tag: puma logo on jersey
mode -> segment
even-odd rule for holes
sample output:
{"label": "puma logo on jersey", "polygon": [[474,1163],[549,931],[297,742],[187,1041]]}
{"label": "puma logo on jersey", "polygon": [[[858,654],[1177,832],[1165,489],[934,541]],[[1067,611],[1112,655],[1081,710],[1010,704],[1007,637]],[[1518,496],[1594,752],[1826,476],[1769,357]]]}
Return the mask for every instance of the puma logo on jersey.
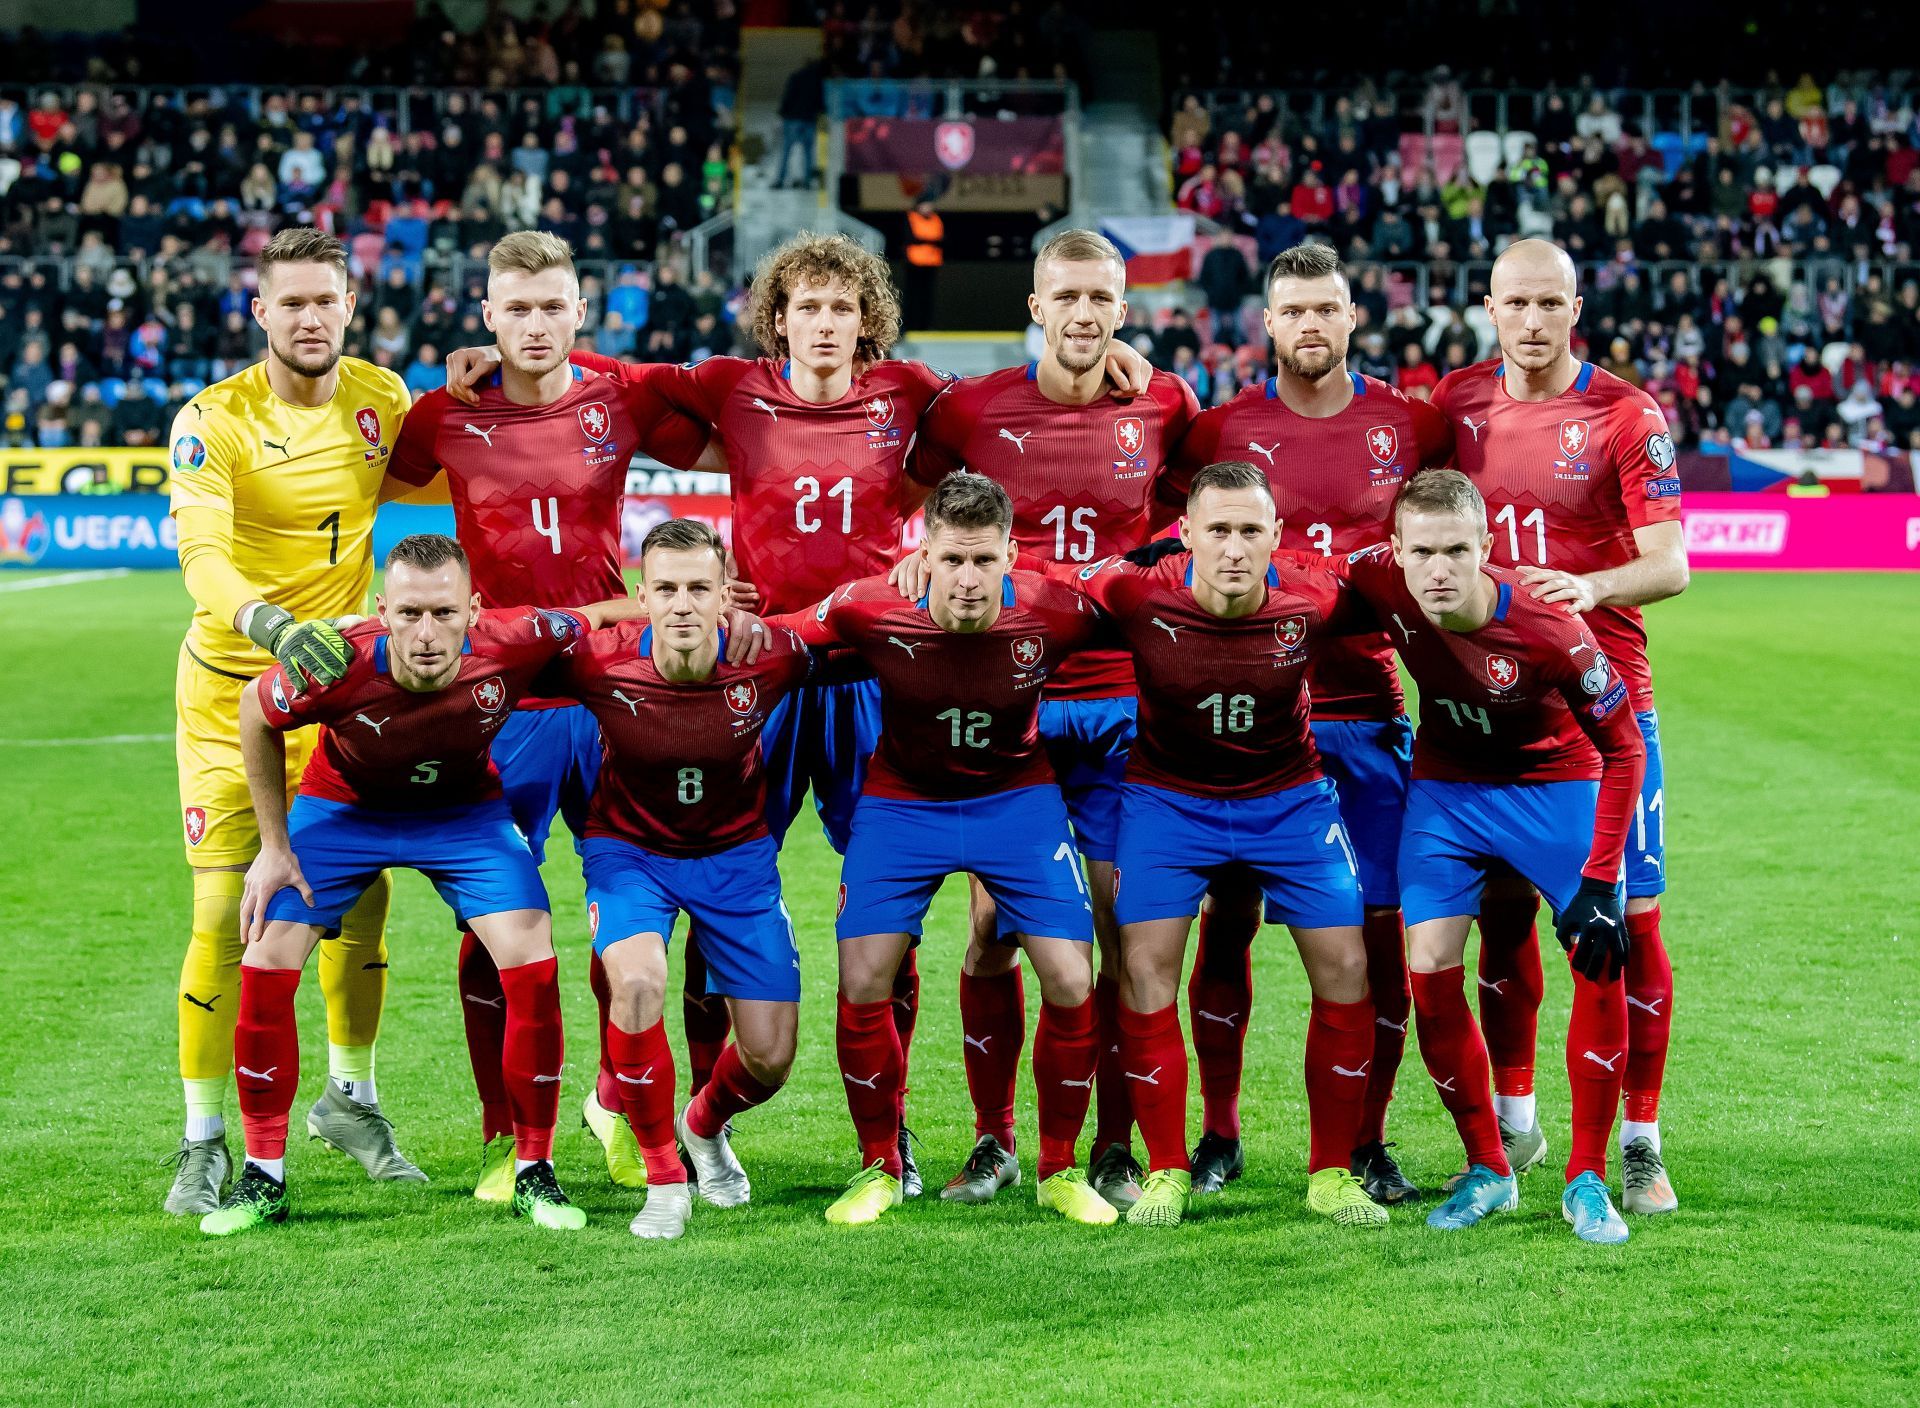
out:
{"label": "puma logo on jersey", "polygon": [[379,736],[385,723],[390,721],[391,715],[376,722],[364,713],[355,714],[356,721],[362,722],[370,728]]}
{"label": "puma logo on jersey", "polygon": [[278,1069],[277,1065],[271,1066],[264,1072],[251,1070],[242,1064],[236,1067],[238,1074],[258,1080],[272,1081],[274,1072]]}
{"label": "puma logo on jersey", "polygon": [[1196,1009],[1196,1015],[1200,1018],[1225,1025],[1232,1029],[1236,1028],[1237,1020],[1240,1014],[1236,1012],[1223,1015],[1217,1014],[1201,1009]]}
{"label": "puma logo on jersey", "polygon": [[1340,1076],[1354,1078],[1365,1078],[1371,1064],[1370,1060],[1362,1063],[1358,1069],[1349,1069],[1337,1063],[1333,1064],[1331,1068],[1333,1073]]}
{"label": "puma logo on jersey", "polygon": [[889,643],[897,646],[907,653],[910,659],[916,658],[915,653],[920,643],[907,643],[896,636],[890,635],[887,639]]}
{"label": "puma logo on jersey", "polygon": [[1396,1023],[1382,1016],[1376,1016],[1376,1025],[1381,1026],[1405,1035],[1408,1025],[1406,1021]]}
{"label": "puma logo on jersey", "polygon": [[263,437],[262,442],[265,448],[277,450],[282,454],[284,458],[290,459],[290,452],[288,448],[290,441],[290,436],[281,442],[274,442]]}
{"label": "puma logo on jersey", "polygon": [[1600,1065],[1612,1074],[1624,1053],[1617,1052],[1614,1058],[1610,1060],[1601,1057],[1593,1051],[1588,1050],[1583,1053],[1584,1058]]}
{"label": "puma logo on jersey", "polygon": [[1157,1077],[1163,1066],[1155,1066],[1152,1071],[1144,1075],[1128,1071],[1123,1072],[1127,1079],[1140,1081],[1157,1087],[1159,1083]]}
{"label": "puma logo on jersey", "polygon": [[622,1083],[641,1086],[651,1086],[656,1083],[651,1079],[651,1065],[649,1065],[638,1078],[629,1077],[625,1073],[616,1071],[616,1080]]}
{"label": "puma logo on jersey", "polygon": [[1075,1080],[1061,1079],[1060,1084],[1064,1086],[1091,1089],[1094,1077],[1092,1073],[1083,1080]]}
{"label": "puma logo on jersey", "polygon": [[471,423],[466,423],[463,427],[464,432],[481,438],[492,449],[491,435],[497,428],[497,423],[486,428],[484,430]]}
{"label": "puma logo on jersey", "polygon": [[777,424],[778,416],[777,409],[760,397],[755,397],[752,403],[755,407],[766,411]]}
{"label": "puma logo on jersey", "polygon": [[504,997],[487,998],[474,994],[466,994],[462,996],[465,1002],[495,1009],[503,1008]]}
{"label": "puma logo on jersey", "polygon": [[1024,442],[1034,432],[1030,431],[1017,435],[1005,428],[1001,428],[998,432],[999,437],[1014,443],[1022,455],[1024,455]]}
{"label": "puma logo on jersey", "polygon": [[857,1078],[848,1073],[843,1073],[843,1079],[848,1083],[872,1090],[877,1090],[877,1083],[879,1072],[865,1079]]}
{"label": "puma logo on jersey", "polygon": [[1504,988],[1509,979],[1503,979],[1491,981],[1479,976],[1476,981],[1480,987],[1491,991],[1500,996],[1505,996]]}
{"label": "puma logo on jersey", "polygon": [[1274,464],[1273,455],[1279,447],[1277,443],[1274,447],[1265,447],[1249,440],[1247,448],[1261,454],[1266,458],[1271,468]]}
{"label": "puma logo on jersey", "polygon": [[1665,1000],[1664,996],[1656,996],[1649,1001],[1644,1001],[1628,993],[1626,1000],[1627,1006],[1639,1008],[1655,1016],[1660,1016],[1659,1005]]}
{"label": "puma logo on jersey", "polygon": [[629,697],[623,690],[616,689],[611,693],[614,699],[626,705],[629,709],[631,714],[637,717],[637,704],[644,701],[644,696],[636,697]]}
{"label": "puma logo on jersey", "polygon": [[1485,429],[1488,423],[1485,419],[1476,424],[1470,416],[1462,416],[1461,422],[1472,434],[1477,444],[1481,430]]}
{"label": "puma logo on jersey", "polygon": [[984,1037],[975,1037],[963,1033],[963,1048],[969,1046],[978,1048],[983,1054],[987,1054],[991,1038],[991,1034]]}
{"label": "puma logo on jersey", "polygon": [[1179,628],[1168,624],[1159,617],[1155,616],[1149,619],[1151,624],[1167,632],[1173,642],[1177,645],[1177,633]]}

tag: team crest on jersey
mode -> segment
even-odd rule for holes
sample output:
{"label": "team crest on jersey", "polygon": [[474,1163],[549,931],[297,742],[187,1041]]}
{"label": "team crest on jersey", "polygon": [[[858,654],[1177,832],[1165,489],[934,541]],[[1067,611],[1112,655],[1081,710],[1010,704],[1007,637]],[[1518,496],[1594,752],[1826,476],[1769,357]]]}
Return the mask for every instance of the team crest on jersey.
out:
{"label": "team crest on jersey", "polygon": [[184,809],[183,817],[186,840],[190,846],[196,846],[201,843],[206,833],[207,821],[204,807],[191,806]]}
{"label": "team crest on jersey", "polygon": [[883,395],[875,395],[864,402],[865,413],[869,422],[875,429],[883,430],[889,427],[894,417],[895,411],[894,403],[891,397]]}
{"label": "team crest on jersey", "polygon": [[1121,452],[1128,457],[1137,456],[1143,448],[1145,439],[1145,426],[1143,418],[1136,416],[1128,416],[1119,419],[1114,424],[1116,442]]}
{"label": "team crest on jersey", "polygon": [[1022,670],[1033,670],[1040,662],[1044,652],[1044,642],[1040,637],[1031,636],[1020,638],[1011,643],[1011,651],[1014,664]]}
{"label": "team crest on jersey", "polygon": [[381,428],[378,414],[372,407],[363,407],[355,414],[355,422],[359,432],[369,445],[378,450],[381,442]]}
{"label": "team crest on jersey", "polygon": [[590,440],[597,444],[604,441],[611,432],[611,421],[605,403],[595,402],[578,408],[577,414],[581,427]]}
{"label": "team crest on jersey", "polygon": [[1294,651],[1305,641],[1307,633],[1307,622],[1304,617],[1292,616],[1284,619],[1276,623],[1274,628],[1277,645],[1284,651]]}
{"label": "team crest on jersey", "polygon": [[1588,421],[1582,419],[1572,419],[1562,421],[1559,428],[1559,444],[1562,451],[1569,459],[1578,459],[1586,452],[1590,438]]}
{"label": "team crest on jersey", "polygon": [[1393,468],[1398,452],[1397,432],[1393,426],[1379,425],[1369,429],[1366,434],[1367,449],[1376,462],[1383,468]]}
{"label": "team crest on jersey", "polygon": [[1486,662],[1487,675],[1495,688],[1503,691],[1511,688],[1518,682],[1519,674],[1517,661],[1508,655],[1488,655]]}
{"label": "team crest on jersey", "polygon": [[472,688],[472,695],[476,704],[485,712],[489,714],[496,713],[505,705],[507,694],[503,681],[498,677],[490,677],[475,684]]}
{"label": "team crest on jersey", "polygon": [[971,123],[960,121],[941,122],[936,128],[934,140],[936,155],[942,166],[951,171],[961,170],[971,162],[976,148],[976,136]]}
{"label": "team crest on jersey", "polygon": [[758,701],[756,681],[749,679],[732,683],[722,693],[728,707],[737,715],[745,717],[753,713]]}

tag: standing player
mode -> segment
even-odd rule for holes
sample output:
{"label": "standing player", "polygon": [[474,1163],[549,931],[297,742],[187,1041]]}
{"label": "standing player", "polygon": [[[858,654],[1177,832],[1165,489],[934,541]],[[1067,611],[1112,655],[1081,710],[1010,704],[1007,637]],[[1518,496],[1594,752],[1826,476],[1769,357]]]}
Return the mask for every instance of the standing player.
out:
{"label": "standing player", "polygon": [[[1646,775],[1627,854],[1627,917],[1634,953],[1627,979],[1628,1023],[1625,1112],[1620,1135],[1626,1172],[1625,1208],[1636,1213],[1673,1212],[1678,1204],[1663,1162],[1657,1112],[1668,1047],[1673,988],[1671,967],[1661,935],[1659,897],[1665,886],[1663,771],[1641,605],[1678,595],[1689,581],[1674,449],[1661,409],[1648,394],[1571,355],[1571,336],[1581,308],[1571,259],[1545,240],[1520,240],[1495,261],[1486,306],[1499,336],[1502,358],[1450,374],[1433,395],[1454,426],[1458,466],[1475,480],[1491,507],[1495,563],[1518,568],[1533,597],[1586,615],[1592,634],[1628,687],[1647,752]],[[1531,1089],[1542,973],[1533,921],[1538,899],[1526,891],[1495,901],[1482,915],[1480,1001],[1496,1072],[1496,1099],[1516,1161],[1523,1168],[1545,1156]]]}
{"label": "standing player", "polygon": [[[620,526],[628,463],[638,448],[676,465],[693,464],[707,443],[707,428],[672,413],[650,390],[670,367],[637,368],[612,378],[568,363],[586,309],[568,243],[549,233],[524,231],[505,236],[490,250],[483,318],[495,334],[500,363],[468,407],[443,390],[428,392],[412,410],[395,450],[392,475],[407,484],[425,485],[444,468],[459,537],[473,552],[475,588],[488,608],[558,601],[592,601],[626,596]],[[600,731],[588,710],[553,699],[529,698],[503,724],[493,750],[509,806],[539,861],[555,815],[563,816],[577,843],[583,837],[588,800],[600,762]],[[512,1143],[501,1061],[505,1017],[500,984],[487,950],[467,933],[460,954],[460,986],[470,1057],[484,1112],[482,1168],[475,1196],[499,1202],[511,1197]],[[621,1186],[643,1186],[640,1153],[620,1114],[620,1091],[603,1036],[600,1075],[583,1102],[583,1117],[603,1145],[610,1175]],[[606,979],[597,953],[589,970],[605,1029]]]}
{"label": "standing player", "polygon": [[898,1125],[903,1053],[889,1012],[892,981],[938,887],[950,873],[965,870],[978,877],[1023,945],[1043,991],[1034,1058],[1041,1146],[1037,1164],[1039,1204],[1080,1223],[1111,1224],[1117,1213],[1090,1188],[1074,1154],[1094,1078],[1097,1036],[1092,1002],[1091,913],[1064,805],[1042,750],[1037,721],[1043,684],[1059,660],[1091,639],[1098,621],[1083,596],[1033,573],[1012,572],[1014,507],[1002,487],[977,475],[953,474],[938,484],[926,503],[928,592],[916,602],[904,601],[886,577],[872,576],[832,592],[814,610],[776,619],[813,645],[850,645],[874,669],[881,686],[882,730],[857,807],[842,876],[839,940],[838,1060],[866,1166],[825,1214],[831,1223],[872,1223],[902,1199]]}
{"label": "standing player", "polygon": [[1565,1054],[1572,1093],[1572,1135],[1561,1210],[1582,1241],[1619,1242],[1629,1233],[1608,1198],[1607,1151],[1620,1094],[1627,1008],[1620,976],[1630,948],[1620,893],[1620,866],[1645,765],[1644,743],[1627,705],[1629,689],[1580,619],[1528,595],[1517,572],[1491,566],[1485,501],[1458,470],[1416,474],[1397,496],[1393,541],[1350,555],[1343,570],[1385,623],[1420,693],[1421,716],[1399,862],[1419,1046],[1427,1068],[1466,1145],[1468,1170],[1427,1224],[1447,1231],[1517,1206],[1517,1184],[1492,1110],[1487,1051],[1465,999],[1462,957],[1489,866],[1504,863],[1539,887],[1554,907],[1559,939],[1572,955],[1574,994]]}
{"label": "standing player", "polygon": [[[1165,492],[1182,495],[1191,471],[1221,459],[1246,458],[1266,469],[1279,519],[1282,545],[1334,557],[1382,541],[1390,532],[1393,497],[1411,474],[1449,462],[1453,440],[1444,415],[1376,380],[1350,371],[1346,359],[1356,315],[1347,280],[1331,247],[1311,242],[1283,251],[1269,265],[1264,322],[1277,351],[1277,374],[1224,405],[1202,412],[1175,452]],[[1326,773],[1338,783],[1339,807],[1356,852],[1366,907],[1364,928],[1375,1025],[1365,1109],[1350,1166],[1377,1202],[1395,1203],[1419,1196],[1384,1144],[1386,1112],[1405,1045],[1410,997],[1395,868],[1411,758],[1412,730],[1388,639],[1376,634],[1329,639],[1315,647],[1308,667],[1314,738]],[[1239,1108],[1241,1069],[1252,995],[1249,945],[1261,920],[1255,906],[1229,906],[1217,895],[1203,915],[1187,1003],[1203,1093],[1203,1134],[1190,1162],[1194,1194],[1217,1192],[1244,1169]]]}
{"label": "standing player", "polygon": [[[260,252],[253,315],[268,336],[264,360],[196,394],[171,427],[172,501],[184,578],[196,608],[178,663],[176,748],[188,863],[193,869],[193,923],[178,990],[179,1050],[188,1117],[165,1210],[203,1215],[217,1207],[230,1170],[222,1117],[241,982],[240,904],[245,870],[260,846],[234,723],[245,684],[277,661],[295,691],[340,680],[351,652],[326,618],[363,610],[372,575],[371,533],[392,443],[408,407],[408,393],[395,374],[340,353],[355,304],[342,244],[322,232],[299,227],[277,234]],[[330,1082],[308,1115],[308,1132],[356,1158],[373,1178],[417,1180],[425,1176],[400,1154],[379,1108],[372,1064],[388,968],[383,937],[388,887],[377,879],[320,951],[320,981],[328,1009]],[[304,737],[288,749],[286,788],[296,783],[310,744]]]}
{"label": "standing player", "polygon": [[[607,1037],[628,1123],[638,1136],[649,1191],[631,1231],[650,1240],[680,1238],[691,1214],[687,1175],[675,1148],[676,1129],[697,1174],[699,1195],[715,1207],[748,1203],[751,1184],[728,1144],[728,1121],[771,1098],[786,1079],[794,1056],[800,989],[797,947],[781,894],[776,842],[769,834],[760,738],[773,710],[810,672],[811,658],[789,631],[777,631],[753,664],[729,664],[720,623],[726,603],[725,547],[707,525],[678,518],[652,528],[642,546],[647,619],[593,634],[556,667],[554,687],[584,702],[599,722],[607,750],[586,823],[583,857],[594,945],[605,965],[612,1003]],[[710,988],[728,1004],[735,1036],[676,1123],[674,1066],[662,1019],[668,943],[680,911],[701,934]]]}
{"label": "standing player", "polygon": [[1246,462],[1202,467],[1193,477],[1179,552],[1143,568],[1116,558],[1081,571],[1079,585],[1120,628],[1132,653],[1140,700],[1138,728],[1127,765],[1114,878],[1126,973],[1120,1024],[1124,1067],[1150,1161],[1143,1193],[1126,1214],[1133,1225],[1172,1226],[1182,1219],[1190,1188],[1186,1132],[1188,1056],[1175,1005],[1188,934],[1212,875],[1225,866],[1245,866],[1257,877],[1273,918],[1290,926],[1313,991],[1304,1062],[1311,1131],[1307,1206],[1343,1225],[1385,1225],[1388,1217],[1348,1168],[1366,1095],[1374,1042],[1358,874],[1333,781],[1322,772],[1309,724],[1307,669],[1329,634],[1373,620],[1333,573],[1302,554],[1276,554],[1279,530],[1265,472]]}
{"label": "standing player", "polygon": [[[248,1162],[230,1197],[200,1223],[210,1235],[227,1235],[286,1218],[285,1138],[300,1071],[294,997],[307,955],[389,865],[419,868],[498,959],[505,995],[507,1088],[514,1145],[513,1211],[547,1228],[575,1231],[586,1223],[556,1182],[550,1157],[564,1048],[548,900],[534,859],[503,798],[489,747],[538,672],[602,618],[601,610],[482,610],[459,544],[431,533],[403,539],[388,555],[378,618],[348,628],[357,656],[342,680],[299,695],[285,667],[269,671],[241,695],[240,736],[263,845],[246,878],[240,914],[247,939],[235,1049]],[[285,731],[321,724],[290,813],[284,798]]]}
{"label": "standing player", "polygon": [[[1118,404],[1108,398],[1103,367],[1115,331],[1126,315],[1124,258],[1110,241],[1090,230],[1069,230],[1048,241],[1036,254],[1029,316],[1044,329],[1045,351],[1038,362],[958,383],[937,398],[924,419],[907,468],[927,485],[962,467],[997,482],[1012,499],[1014,543],[1038,561],[1083,564],[1142,546],[1171,514],[1158,506],[1154,488],[1169,453],[1199,409],[1192,390],[1178,377],[1156,370],[1143,397]],[[1092,1174],[1094,1187],[1123,1211],[1139,1196],[1139,1168],[1130,1151],[1132,1116],[1119,1066],[1119,940],[1112,910],[1112,871],[1119,812],[1119,788],[1136,717],[1132,668],[1125,650],[1103,648],[1062,663],[1049,674],[1039,724],[1087,868],[1100,953],[1095,992],[1101,1054]],[[963,966],[962,1015],[981,1142],[1012,1137],[1004,1123],[1024,1024],[1013,951],[995,943],[995,923],[976,890],[972,940]],[[975,1158],[949,1183],[948,1194],[969,1202],[991,1197],[1010,1161]]]}

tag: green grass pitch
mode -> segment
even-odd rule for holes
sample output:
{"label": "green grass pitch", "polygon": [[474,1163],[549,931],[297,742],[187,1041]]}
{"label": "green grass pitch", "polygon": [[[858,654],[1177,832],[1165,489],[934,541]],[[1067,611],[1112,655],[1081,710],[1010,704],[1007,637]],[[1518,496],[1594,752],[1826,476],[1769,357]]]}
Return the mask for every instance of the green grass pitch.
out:
{"label": "green grass pitch", "polygon": [[[1577,1245],[1557,1210],[1567,1105],[1559,1052],[1569,984],[1553,971],[1542,1026],[1541,1109],[1555,1157],[1524,1181],[1521,1210],[1471,1234],[1441,1236],[1404,1211],[1383,1234],[1339,1230],[1305,1213],[1301,1055],[1307,990],[1283,933],[1261,938],[1246,1100],[1249,1176],[1171,1235],[1069,1226],[1033,1207],[1031,1083],[1022,1075],[1024,1184],[988,1209],[946,1207],[930,1196],[869,1230],[830,1229],[820,1212],[856,1162],[832,1045],[834,858],[810,823],[799,826],[783,860],[807,978],[800,1055],[792,1085],[736,1137],[756,1189],[751,1209],[697,1212],[684,1243],[639,1245],[625,1230],[636,1196],[616,1191],[574,1120],[594,1062],[578,869],[564,842],[549,865],[571,1037],[559,1173],[592,1220],[582,1235],[547,1235],[469,1198],[478,1131],[452,978],[455,944],[445,913],[417,875],[398,884],[379,1084],[406,1150],[433,1175],[429,1186],[372,1186],[343,1158],[301,1141],[289,1149],[295,1220],[218,1245],[158,1211],[179,1126],[173,994],[189,905],[170,740],[172,675],[187,602],[176,576],[140,575],[0,594],[0,760],[6,843],[0,854],[0,1269],[0,1401],[29,1403],[915,1403],[1908,1404],[1919,1398],[1920,988],[1920,598],[1912,577],[1710,576],[1651,613],[1666,747],[1672,885],[1665,916],[1679,997],[1663,1127],[1682,1210],[1613,1249]],[[909,1110],[930,1188],[951,1174],[971,1142],[954,999],[964,892],[950,884],[930,921]],[[1458,1164],[1456,1138],[1411,1051],[1391,1127],[1410,1173],[1430,1185]],[[300,999],[308,1099],[324,1070],[324,1028],[311,968]]]}

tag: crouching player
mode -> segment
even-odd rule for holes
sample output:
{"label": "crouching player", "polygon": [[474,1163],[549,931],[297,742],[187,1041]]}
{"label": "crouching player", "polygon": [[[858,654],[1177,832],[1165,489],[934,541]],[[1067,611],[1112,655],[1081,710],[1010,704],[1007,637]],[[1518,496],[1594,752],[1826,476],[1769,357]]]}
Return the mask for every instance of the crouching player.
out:
{"label": "crouching player", "polygon": [[891,1011],[894,977],[938,887],[952,873],[977,876],[1019,939],[1043,992],[1033,1056],[1040,1131],[1037,1196],[1040,1204],[1081,1223],[1111,1224],[1118,1216],[1076,1165],[1075,1147],[1091,1096],[1098,1047],[1092,994],[1092,915],[1062,796],[1038,737],[1038,706],[1049,669],[1095,634],[1098,618],[1083,596],[1033,573],[1013,571],[1013,506],[1004,488],[981,476],[960,472],[945,476],[925,503],[928,594],[906,601],[884,576],[867,578],[831,593],[815,610],[774,618],[813,645],[849,645],[873,668],[881,687],[881,733],[853,819],[842,875],[839,941],[838,1057],[865,1166],[825,1215],[834,1224],[871,1223],[903,1200],[899,1135],[902,1052]]}
{"label": "crouching player", "polygon": [[1571,953],[1574,993],[1566,1050],[1573,1124],[1562,1213],[1586,1242],[1620,1242],[1629,1236],[1606,1187],[1608,1146],[1619,1101],[1627,1037],[1623,971],[1629,947],[1621,887],[1622,857],[1645,767],[1645,748],[1622,682],[1580,619],[1530,596],[1516,572],[1487,564],[1491,546],[1484,501],[1471,481],[1455,470],[1416,474],[1397,496],[1393,542],[1352,554],[1342,569],[1385,624],[1420,693],[1421,715],[1399,862],[1418,1037],[1422,1058],[1466,1145],[1468,1172],[1427,1223],[1455,1230],[1517,1205],[1518,1193],[1492,1106],[1488,1055],[1464,992],[1463,946],[1490,866],[1503,862],[1535,885],[1554,908],[1560,942]]}
{"label": "crouching player", "polygon": [[1124,972],[1120,1013],[1122,1069],[1148,1151],[1150,1172],[1126,1219],[1143,1227],[1179,1224],[1191,1189],[1185,1133],[1190,1069],[1176,1001],[1189,932],[1211,879],[1226,865],[1244,866],[1258,878],[1271,917],[1290,926],[1313,992],[1304,1059],[1310,1130],[1308,1207],[1342,1225],[1385,1225],[1389,1214],[1369,1198],[1348,1165],[1365,1102],[1374,1037],[1357,867],[1334,785],[1322,769],[1309,725],[1307,664],[1327,634],[1374,628],[1372,613],[1320,561],[1276,553],[1279,528],[1267,477],[1249,462],[1205,466],[1193,476],[1181,538],[1188,548],[1144,567],[1116,558],[1080,572],[1080,585],[1127,638],[1139,687],[1138,729],[1123,783],[1115,883]]}
{"label": "crouching player", "polygon": [[[775,630],[751,663],[734,663],[721,624],[727,598],[723,543],[706,524],[679,518],[653,527],[641,545],[646,618],[589,636],[542,678],[542,689],[580,700],[598,721],[606,750],[586,818],[583,854],[589,921],[610,989],[607,1044],[625,1113],[640,1146],[648,1194],[630,1229],[644,1239],[682,1237],[692,1210],[686,1170],[675,1148],[676,1131],[694,1167],[700,1197],[717,1208],[746,1204],[752,1190],[726,1136],[729,1119],[768,1100],[787,1079],[794,1055],[800,992],[798,955],[767,823],[761,737],[773,707],[809,679],[813,659],[789,630]],[[700,935],[709,992],[726,998],[734,1033],[708,1079],[675,1121],[675,1067],[663,1024],[667,946],[681,911]]]}
{"label": "crouching player", "polygon": [[[491,744],[536,675],[619,604],[576,610],[481,610],[463,550],[451,538],[429,534],[405,538],[389,553],[378,617],[345,630],[355,660],[342,680],[296,696],[282,667],[264,675],[241,697],[239,733],[263,847],[247,873],[241,908],[245,950],[234,1054],[248,1160],[230,1196],[200,1223],[213,1236],[286,1219],[285,1142],[300,1066],[294,1000],[305,960],[386,867],[421,870],[492,954],[502,974],[506,1013],[505,1082],[517,1150],[512,1209],[543,1227],[571,1230],[586,1224],[554,1179],[551,1152],[563,1059],[561,1016],[547,896],[527,841],[512,821],[490,753]],[[316,723],[322,728],[290,812],[283,791],[285,731]]]}

